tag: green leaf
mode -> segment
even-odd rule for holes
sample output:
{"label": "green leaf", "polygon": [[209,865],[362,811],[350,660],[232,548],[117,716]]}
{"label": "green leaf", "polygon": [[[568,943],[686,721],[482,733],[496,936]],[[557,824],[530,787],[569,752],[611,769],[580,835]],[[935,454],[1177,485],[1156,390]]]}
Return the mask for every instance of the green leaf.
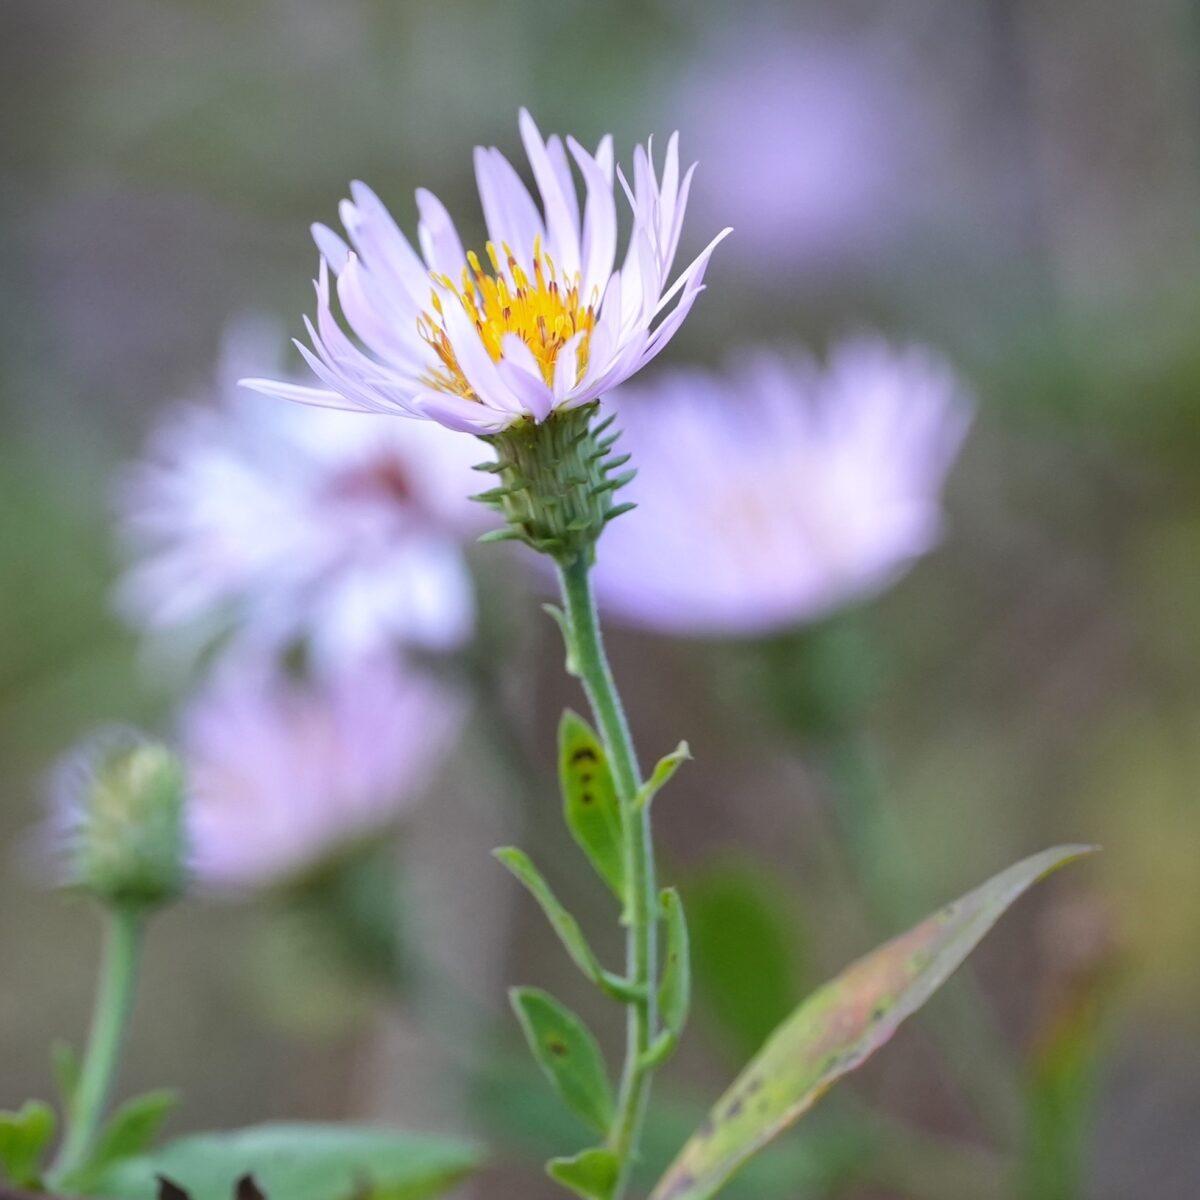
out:
{"label": "green leaf", "polygon": [[564,711],[559,727],[559,773],[566,822],[574,839],[596,870],[624,905],[625,900],[622,822],[617,793],[603,744],[586,721],[569,709]]}
{"label": "green leaf", "polygon": [[602,984],[605,974],[594,953],[588,944],[576,920],[557,899],[528,856],[517,848],[507,847],[495,850],[493,854],[527,889],[542,909],[572,959],[586,977],[595,983]]}
{"label": "green leaf", "polygon": [[56,1126],[54,1111],[42,1101],[28,1101],[16,1112],[0,1112],[0,1170],[16,1187],[36,1187],[40,1182],[40,1165],[43,1154],[53,1136]]}
{"label": "green leaf", "polygon": [[181,1138],[148,1155],[120,1161],[89,1187],[90,1195],[116,1200],[157,1200],[159,1176],[172,1180],[194,1200],[229,1200],[239,1180],[250,1174],[264,1194],[274,1200],[426,1200],[444,1193],[480,1166],[483,1155],[474,1144],[455,1138],[397,1132],[389,1129],[327,1123],[296,1123],[264,1125],[227,1133],[210,1133]]}
{"label": "green leaf", "polygon": [[78,1054],[71,1045],[64,1041],[58,1040],[51,1045],[51,1062],[52,1072],[64,1111],[70,1111],[73,1105],[80,1074],[81,1066]]}
{"label": "green leaf", "polygon": [[548,603],[542,605],[543,610],[553,619],[558,626],[563,639],[566,652],[564,667],[567,674],[576,677],[580,677],[580,669],[574,653],[572,636],[567,615],[559,606]]}
{"label": "green leaf", "polygon": [[714,1195],[748,1158],[803,1115],[836,1080],[857,1067],[886,1042],[904,1019],[921,1007],[965,958],[1009,906],[1033,883],[1070,861],[1092,852],[1092,847],[1062,845],[1022,861],[847,968],[841,975],[809,997],[772,1037],[725,1094],[655,1188],[651,1200],[705,1200]]}
{"label": "green leaf", "polygon": [[660,984],[658,1001],[663,1022],[668,1032],[677,1039],[685,1026],[690,1004],[691,981],[688,933],[682,902],[676,889],[667,887],[661,894],[661,903],[665,925],[664,965]]}
{"label": "green leaf", "polygon": [[604,1148],[586,1149],[575,1156],[552,1159],[547,1165],[547,1172],[550,1177],[586,1200],[611,1200],[619,1175],[619,1163],[615,1154]]}
{"label": "green leaf", "polygon": [[89,1181],[100,1176],[116,1162],[145,1153],[155,1141],[164,1122],[179,1100],[178,1093],[167,1089],[150,1092],[132,1099],[117,1109],[106,1125],[88,1162],[66,1182],[69,1190],[85,1190]]}
{"label": "green leaf", "polygon": [[649,779],[638,792],[637,803],[639,807],[645,807],[670,780],[683,762],[691,760],[692,756],[687,741],[681,741],[675,750],[658,761]]}
{"label": "green leaf", "polygon": [[510,999],[524,1031],[534,1057],[564,1101],[587,1123],[605,1133],[611,1122],[613,1110],[612,1094],[599,1048],[588,1028],[569,1010],[544,991],[532,988],[514,988],[510,993]]}
{"label": "green leaf", "polygon": [[694,990],[698,1007],[716,1024],[740,1062],[756,1052],[770,1034],[794,1008],[803,991],[806,935],[798,927],[791,896],[760,866],[727,861],[711,866],[684,887],[687,905]]}

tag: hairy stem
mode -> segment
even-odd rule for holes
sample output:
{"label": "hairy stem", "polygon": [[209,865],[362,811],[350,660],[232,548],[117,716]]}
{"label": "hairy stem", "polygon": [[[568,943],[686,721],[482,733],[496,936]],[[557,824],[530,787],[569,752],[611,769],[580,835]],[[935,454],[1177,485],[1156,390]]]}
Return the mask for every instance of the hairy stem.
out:
{"label": "hairy stem", "polygon": [[640,806],[637,799],[641,781],[635,749],[603,644],[589,577],[589,559],[583,555],[559,566],[572,659],[579,673],[607,750],[621,806],[624,833],[627,898],[627,974],[639,994],[628,1002],[626,1054],[616,1113],[606,1144],[622,1165],[613,1200],[619,1200],[625,1191],[638,1146],[648,1100],[653,1069],[644,1059],[657,1033],[656,989],[657,981],[657,898],[649,806]]}
{"label": "hairy stem", "polygon": [[107,924],[100,978],[89,1039],[78,1082],[69,1107],[66,1134],[50,1176],[55,1183],[67,1178],[85,1163],[94,1146],[111,1090],[132,1005],[139,962],[143,923],[142,914],[133,908],[114,908],[106,913]]}

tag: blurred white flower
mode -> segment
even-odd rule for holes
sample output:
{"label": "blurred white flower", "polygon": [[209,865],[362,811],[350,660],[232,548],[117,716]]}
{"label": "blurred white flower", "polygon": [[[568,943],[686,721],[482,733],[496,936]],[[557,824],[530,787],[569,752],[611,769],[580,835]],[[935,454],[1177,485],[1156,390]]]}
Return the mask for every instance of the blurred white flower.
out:
{"label": "blurred white flower", "polygon": [[482,449],[428,423],[392,421],[364,414],[349,418],[248,393],[235,384],[250,355],[276,340],[252,325],[235,326],[211,396],[170,409],[152,435],[142,460],[126,473],[119,488],[120,520],[131,563],[118,591],[118,605],[132,623],[175,652],[190,633],[201,639],[228,632],[237,650],[280,652],[303,640],[322,671],[396,643],[436,650],[454,649],[471,635],[474,618],[473,590],[460,545],[462,537],[486,526],[486,514],[467,497],[480,486],[470,467]]}
{"label": "blurred white flower", "polygon": [[624,388],[614,399],[638,475],[627,495],[639,505],[636,515],[615,521],[599,545],[596,584],[601,604],[633,623],[680,635],[753,636],[808,622],[884,588],[937,542],[942,524],[940,491],[970,422],[971,409],[962,384],[944,361],[920,346],[893,347],[881,339],[861,337],[837,345],[824,368],[804,354],[753,353],[719,377],[699,371],[670,372],[652,389]]}
{"label": "blurred white flower", "polygon": [[[668,287],[694,168],[680,174],[677,134],[669,140],[660,180],[648,148],[635,150],[632,187],[616,172],[632,208],[633,222],[623,267],[616,271],[617,212],[612,139],[606,135],[593,156],[572,138],[542,137],[529,114],[522,109],[519,129],[541,197],[541,211],[509,161],[495,148],[476,148],[476,176],[489,238],[483,258],[466,252],[447,210],[428,190],[417,190],[419,257],[378,197],[362,183],[354,183],[339,212],[350,243],[322,224],[312,230],[321,255],[317,282],[317,325],[305,320],[312,348],[297,343],[323,387],[315,388],[255,378],[245,381],[250,388],[316,405],[430,418],[454,429],[479,434],[494,433],[522,419],[545,420],[554,409],[581,407],[631,376],[668,343],[703,288],[703,274],[719,236]],[[361,346],[347,337],[334,316],[329,275],[333,271],[342,314]],[[582,213],[569,158],[582,174],[586,195]]]}
{"label": "blurred white flower", "polygon": [[333,678],[298,681],[271,667],[226,664],[183,712],[181,743],[190,778],[189,837],[194,878],[200,886],[218,889],[249,889],[284,881],[368,836],[380,832],[413,807],[460,731],[465,713],[461,696],[422,671],[404,668],[399,659],[360,660]]}

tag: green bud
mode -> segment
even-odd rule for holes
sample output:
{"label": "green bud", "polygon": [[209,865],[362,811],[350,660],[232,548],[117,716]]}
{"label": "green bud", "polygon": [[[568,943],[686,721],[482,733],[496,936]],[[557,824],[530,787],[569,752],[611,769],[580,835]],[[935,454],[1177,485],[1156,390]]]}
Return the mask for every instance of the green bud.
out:
{"label": "green bud", "polygon": [[629,455],[610,456],[617,434],[601,437],[612,422],[612,415],[593,427],[599,406],[596,402],[568,411],[557,410],[541,423],[526,420],[483,439],[496,449],[497,462],[480,466],[498,479],[498,485],[474,498],[495,507],[507,520],[507,528],[485,536],[485,540],[516,539],[565,563],[590,554],[606,523],[632,505],[615,503],[613,495],[633,478],[634,472],[612,473],[628,461]]}
{"label": "green bud", "polygon": [[107,904],[150,909],[171,902],[183,892],[186,880],[185,781],[182,763],[170,749],[132,730],[118,729],[104,732],[93,739],[65,767],[59,779],[59,814],[63,824],[68,883],[88,892]]}

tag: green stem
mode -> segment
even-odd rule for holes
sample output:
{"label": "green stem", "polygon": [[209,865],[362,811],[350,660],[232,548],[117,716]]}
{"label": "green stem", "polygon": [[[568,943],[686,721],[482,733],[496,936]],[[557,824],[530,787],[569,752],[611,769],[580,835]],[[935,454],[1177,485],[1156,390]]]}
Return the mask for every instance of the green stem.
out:
{"label": "green stem", "polygon": [[657,1033],[656,987],[657,983],[657,898],[649,807],[636,803],[641,781],[634,745],[604,648],[589,578],[589,561],[582,555],[567,563],[560,563],[560,577],[566,612],[572,659],[581,678],[609,756],[621,806],[624,833],[627,891],[627,969],[629,980],[640,988],[640,995],[628,1001],[626,1054],[616,1112],[606,1144],[620,1162],[620,1177],[612,1199],[619,1200],[626,1189],[644,1123],[653,1068],[645,1059]]}
{"label": "green stem", "polygon": [[87,1048],[77,1085],[69,1107],[67,1131],[50,1177],[56,1185],[82,1166],[93,1149],[112,1085],[134,996],[144,918],[137,909],[122,907],[108,910],[105,943],[100,978]]}

